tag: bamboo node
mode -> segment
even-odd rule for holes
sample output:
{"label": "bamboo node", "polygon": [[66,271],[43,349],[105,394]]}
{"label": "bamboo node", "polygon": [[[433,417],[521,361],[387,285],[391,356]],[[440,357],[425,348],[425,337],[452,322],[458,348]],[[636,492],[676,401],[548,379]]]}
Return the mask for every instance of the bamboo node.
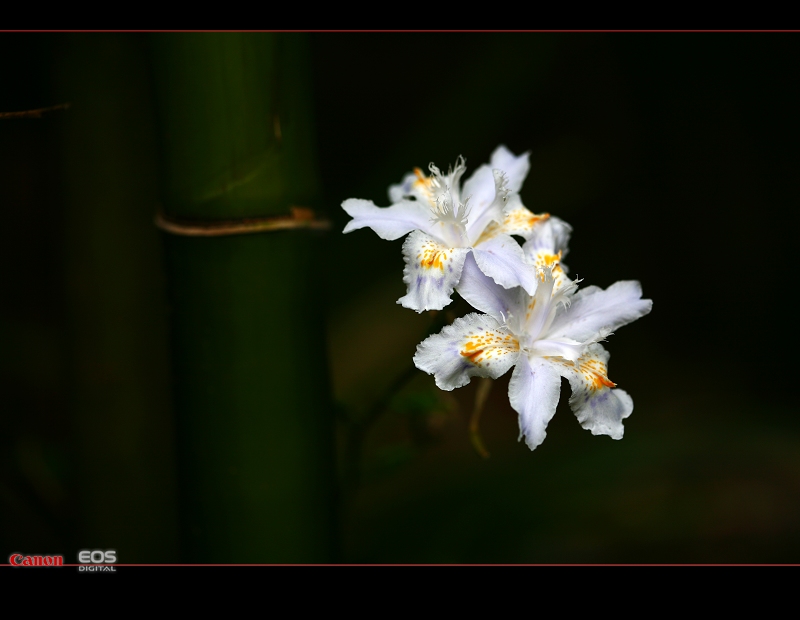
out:
{"label": "bamboo node", "polygon": [[281,230],[301,229],[322,230],[328,230],[331,225],[330,221],[323,219],[317,219],[315,212],[308,207],[296,206],[290,206],[290,215],[250,218],[244,218],[229,220],[189,220],[167,216],[160,208],[155,217],[155,225],[160,229],[171,234],[183,236],[225,236],[243,234],[271,232]]}

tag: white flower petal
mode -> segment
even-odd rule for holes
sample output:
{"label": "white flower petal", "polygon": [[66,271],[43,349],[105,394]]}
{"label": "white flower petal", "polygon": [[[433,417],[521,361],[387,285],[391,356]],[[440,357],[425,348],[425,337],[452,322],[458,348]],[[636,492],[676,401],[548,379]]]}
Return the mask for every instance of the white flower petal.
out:
{"label": "white flower petal", "polygon": [[530,169],[530,164],[529,160],[530,152],[526,152],[519,156],[516,156],[503,145],[500,145],[493,153],[490,160],[490,166],[494,169],[499,169],[503,171],[507,178],[507,187],[512,192],[519,192],[524,181]]}
{"label": "white flower petal", "polygon": [[619,281],[605,290],[592,286],[580,290],[572,297],[570,307],[556,316],[548,332],[548,338],[565,337],[584,342],[603,337],[614,330],[649,313],[652,307],[652,301],[648,299],[641,299],[642,292],[640,284],[636,281]]}
{"label": "white flower petal", "polygon": [[463,188],[460,193],[460,197],[461,201],[468,201],[472,215],[471,220],[483,214],[495,201],[497,190],[496,180],[491,168],[485,164],[477,168],[474,172],[464,183]]}
{"label": "white flower petal", "polygon": [[385,208],[377,207],[371,200],[357,199],[346,199],[342,204],[343,209],[353,218],[344,228],[343,233],[347,233],[365,227],[372,228],[382,239],[395,240],[414,230],[420,230],[427,231],[431,224],[431,210],[427,205],[417,201],[404,201]]}
{"label": "white flower petal", "polygon": [[474,308],[489,315],[495,319],[502,325],[510,322],[512,326],[517,324],[513,321],[508,320],[513,317],[524,317],[526,311],[527,299],[524,292],[521,288],[504,288],[482,272],[476,264],[474,254],[466,258],[463,268],[460,281],[456,288],[459,294]]}
{"label": "white flower petal", "polygon": [[558,371],[547,360],[540,358],[528,359],[527,355],[520,354],[509,384],[509,398],[511,406],[519,414],[520,440],[524,435],[527,446],[532,450],[542,443],[546,435],[545,428],[555,413],[560,396],[561,377]]}
{"label": "white flower petal", "polygon": [[579,360],[585,349],[585,345],[577,341],[565,338],[559,338],[557,339],[542,339],[534,341],[533,345],[527,350],[530,355],[535,355],[541,357],[558,357],[575,362]]}
{"label": "white flower petal", "polygon": [[421,231],[415,230],[404,240],[403,253],[405,264],[403,280],[407,285],[407,294],[396,301],[403,306],[421,312],[427,310],[440,310],[451,302],[450,297],[461,276],[464,261],[470,250],[466,248],[453,248],[442,245],[437,240]]}
{"label": "white flower petal", "polygon": [[507,235],[498,235],[473,248],[473,254],[480,270],[506,289],[521,286],[530,294],[534,294],[538,281],[535,270],[526,261],[522,249],[514,239]]}
{"label": "white flower petal", "polygon": [[492,221],[502,222],[504,218],[506,196],[510,200],[511,196],[518,193],[530,168],[529,152],[517,157],[502,144],[493,152],[489,164],[481,165],[465,182],[461,195],[462,201],[468,199],[472,214],[470,219],[469,236],[474,241]]}
{"label": "white flower petal", "polygon": [[437,385],[441,389],[449,391],[469,383],[472,376],[497,378],[505,373],[515,362],[519,354],[518,344],[515,338],[511,335],[489,316],[473,313],[455,320],[452,325],[444,327],[440,333],[430,336],[418,345],[414,360],[416,366],[429,374],[433,374]]}
{"label": "white flower petal", "polygon": [[503,221],[505,204],[508,196],[508,191],[505,186],[506,180],[504,175],[499,169],[490,172],[493,178],[494,190],[490,201],[481,199],[476,200],[474,196],[470,196],[465,188],[464,196],[468,198],[469,220],[467,227],[467,234],[471,243],[475,243],[480,238],[487,227]]}
{"label": "white flower petal", "polygon": [[569,366],[561,364],[561,368],[565,370],[564,376],[569,379],[572,390],[572,395],[569,401],[571,407],[582,427],[590,431],[594,435],[607,435],[615,439],[622,439],[624,431],[622,421],[632,413],[633,405],[631,397],[622,389],[613,389],[615,384],[608,379],[607,372],[608,352],[598,344],[592,344],[583,354],[576,365]]}
{"label": "white flower petal", "polygon": [[528,256],[533,256],[539,253],[544,252],[551,254],[557,254],[561,252],[562,258],[566,255],[568,250],[567,245],[572,232],[572,228],[569,224],[557,217],[550,215],[547,219],[543,220],[531,232],[522,248]]}

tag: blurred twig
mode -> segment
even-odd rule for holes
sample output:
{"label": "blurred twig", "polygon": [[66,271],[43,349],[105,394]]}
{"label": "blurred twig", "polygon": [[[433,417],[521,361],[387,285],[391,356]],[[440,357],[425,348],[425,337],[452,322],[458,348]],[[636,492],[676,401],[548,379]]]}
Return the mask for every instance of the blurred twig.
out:
{"label": "blurred twig", "polygon": [[44,113],[59,110],[65,110],[70,107],[70,103],[63,103],[52,106],[30,110],[10,112],[0,112],[0,119],[15,118],[41,118]]}

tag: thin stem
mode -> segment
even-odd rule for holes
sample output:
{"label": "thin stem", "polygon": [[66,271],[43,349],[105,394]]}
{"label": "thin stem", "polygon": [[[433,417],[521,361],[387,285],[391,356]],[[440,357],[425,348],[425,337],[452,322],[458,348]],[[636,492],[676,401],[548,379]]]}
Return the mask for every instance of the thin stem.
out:
{"label": "thin stem", "polygon": [[471,441],[475,449],[482,458],[489,458],[489,453],[486,449],[479,431],[479,423],[481,414],[494,381],[490,378],[480,378],[475,398],[475,404],[469,425],[469,433]]}
{"label": "thin stem", "polygon": [[[364,441],[368,432],[383,413],[387,411],[392,400],[420,371],[411,363],[392,383],[375,402],[363,417],[358,420],[348,420],[348,427],[344,456],[344,474],[343,479],[346,500],[354,495],[361,482],[361,465]],[[432,320],[426,331],[426,337],[438,330],[452,318],[443,312],[432,312]]]}

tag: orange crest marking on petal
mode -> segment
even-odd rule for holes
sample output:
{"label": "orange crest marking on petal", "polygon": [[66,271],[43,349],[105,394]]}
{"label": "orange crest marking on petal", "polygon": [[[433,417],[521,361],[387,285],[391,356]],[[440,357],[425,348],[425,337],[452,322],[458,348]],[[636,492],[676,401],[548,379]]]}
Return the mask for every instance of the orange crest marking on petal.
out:
{"label": "orange crest marking on petal", "polygon": [[440,250],[434,247],[427,246],[423,250],[417,257],[420,258],[420,267],[427,269],[436,268],[444,271],[444,263],[448,258],[447,250]]}
{"label": "orange crest marking on petal", "polygon": [[478,349],[471,352],[465,351],[461,351],[460,354],[468,359],[472,362],[477,364],[481,355],[484,351],[484,349]]}
{"label": "orange crest marking on petal", "polygon": [[[554,287],[554,291],[558,290],[564,285],[567,280],[561,265],[561,260],[563,252],[561,250],[556,254],[549,253],[541,250],[534,255],[533,260],[535,266],[539,269],[550,268],[553,278],[555,282]],[[540,279],[542,277],[540,273]]]}
{"label": "orange crest marking on petal", "polygon": [[460,351],[460,354],[468,359],[473,363],[477,363],[479,358],[484,351],[484,348],[487,343],[485,339],[481,336],[472,336],[477,340],[473,342],[472,340],[465,343],[464,350]]}
{"label": "orange crest marking on petal", "polygon": [[432,187],[434,179],[425,175],[419,167],[414,167],[413,172],[417,178],[413,184],[414,187],[419,189],[429,201],[433,201]]}
{"label": "orange crest marking on petal", "polygon": [[562,251],[560,251],[556,254],[548,253],[545,251],[539,250],[534,257],[534,265],[542,271],[546,267],[552,268],[554,279],[556,276],[556,272],[563,271],[560,265],[562,255]]}
{"label": "orange crest marking on petal", "polygon": [[511,351],[518,350],[518,344],[515,338],[507,334],[497,333],[489,331],[483,334],[473,334],[468,337],[470,338],[464,345],[464,349],[460,351],[460,355],[468,359],[476,365],[483,360],[484,352],[486,360],[493,358],[494,354],[503,355]]}
{"label": "orange crest marking on petal", "polygon": [[546,220],[550,217],[549,213],[545,213],[538,215],[531,212],[527,209],[521,208],[517,208],[508,213],[502,225],[508,228],[530,230],[538,223]]}
{"label": "orange crest marking on petal", "polygon": [[490,222],[481,234],[476,244],[485,242],[499,234],[519,235],[527,238],[537,223],[547,220],[550,216],[547,212],[539,215],[533,213],[525,207],[521,207],[512,210],[505,215],[502,223],[494,222]]}
{"label": "orange crest marking on petal", "polygon": [[580,363],[579,369],[591,390],[598,390],[604,387],[613,388],[617,385],[607,378],[607,369],[605,364],[598,360],[590,359]]}
{"label": "orange crest marking on petal", "polygon": [[542,255],[542,259],[545,265],[552,266],[556,263],[560,261],[562,255],[562,251],[559,251],[558,254],[548,254],[546,253]]}
{"label": "orange crest marking on petal", "polygon": [[553,363],[562,365],[566,367],[574,367],[575,365],[573,361],[565,359],[559,356],[544,355],[542,358],[548,360]]}
{"label": "orange crest marking on petal", "polygon": [[418,180],[414,181],[414,185],[423,189],[429,191],[431,183],[431,179],[425,175],[419,167],[414,167],[413,172]]}

